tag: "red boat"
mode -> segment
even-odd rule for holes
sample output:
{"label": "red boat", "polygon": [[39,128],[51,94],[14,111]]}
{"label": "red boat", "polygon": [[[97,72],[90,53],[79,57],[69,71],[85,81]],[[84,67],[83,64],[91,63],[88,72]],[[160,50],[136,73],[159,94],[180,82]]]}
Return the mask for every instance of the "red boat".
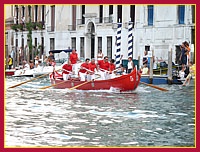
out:
{"label": "red boat", "polygon": [[50,75],[50,81],[54,88],[59,89],[64,89],[66,88],[71,89],[86,90],[108,90],[112,87],[117,89],[121,91],[127,91],[134,90],[138,87],[140,80],[141,76],[140,76],[139,72],[137,72],[136,68],[135,68],[132,73],[125,75],[120,76],[112,79],[104,80],[86,81],[85,82],[77,80],[68,80],[66,81],[62,80],[62,75],[56,72],[55,73]]}

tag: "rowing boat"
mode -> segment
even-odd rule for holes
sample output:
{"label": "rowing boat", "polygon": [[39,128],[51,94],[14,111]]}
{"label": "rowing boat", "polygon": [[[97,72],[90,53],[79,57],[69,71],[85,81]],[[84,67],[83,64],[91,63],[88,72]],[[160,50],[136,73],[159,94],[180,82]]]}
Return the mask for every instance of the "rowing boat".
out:
{"label": "rowing boat", "polygon": [[[67,81],[62,80],[62,76],[60,73],[56,72],[53,73],[55,74],[50,74],[50,81],[54,88],[57,89],[64,89],[68,88],[69,89],[75,87],[79,90],[109,90],[110,88],[114,88],[119,90],[122,91],[127,91],[134,90],[138,87],[140,80],[141,77],[139,73],[135,68],[130,74],[122,75],[118,77],[106,80],[96,80],[85,83],[85,81],[81,81],[76,79],[67,80]],[[77,86],[79,87],[76,87]]]}

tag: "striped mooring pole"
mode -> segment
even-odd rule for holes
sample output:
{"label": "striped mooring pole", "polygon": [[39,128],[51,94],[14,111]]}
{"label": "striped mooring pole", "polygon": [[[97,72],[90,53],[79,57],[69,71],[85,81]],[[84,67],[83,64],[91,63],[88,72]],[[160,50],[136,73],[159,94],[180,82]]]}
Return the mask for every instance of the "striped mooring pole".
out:
{"label": "striped mooring pole", "polygon": [[133,34],[132,36],[133,28],[133,22],[129,21],[128,26],[128,57],[133,57]]}
{"label": "striped mooring pole", "polygon": [[118,23],[117,34],[117,43],[116,58],[116,68],[119,68],[120,66],[120,60],[121,52],[120,54],[121,48],[121,31],[122,23]]}

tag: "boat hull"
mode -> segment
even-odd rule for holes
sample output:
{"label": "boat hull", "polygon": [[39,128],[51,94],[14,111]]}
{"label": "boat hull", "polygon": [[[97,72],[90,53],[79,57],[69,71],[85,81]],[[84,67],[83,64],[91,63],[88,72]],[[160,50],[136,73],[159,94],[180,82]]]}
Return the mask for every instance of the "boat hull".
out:
{"label": "boat hull", "polygon": [[10,76],[14,75],[15,71],[15,69],[10,69],[12,70],[7,69],[5,70],[5,74],[6,76]]}
{"label": "boat hull", "polygon": [[[65,80],[56,79],[57,76],[56,75],[55,79],[50,79],[52,85],[54,85],[54,88],[59,89],[73,88],[74,87],[78,85],[80,85],[81,86],[76,88],[76,89],[81,90],[109,90],[110,88],[114,88],[121,91],[127,91],[134,90],[138,87],[140,80],[140,74],[134,69],[132,73],[111,79],[107,80],[100,80],[90,81],[86,83],[83,81],[73,80],[63,81]],[[82,86],[81,84],[85,83]],[[59,85],[56,85],[57,84]]]}

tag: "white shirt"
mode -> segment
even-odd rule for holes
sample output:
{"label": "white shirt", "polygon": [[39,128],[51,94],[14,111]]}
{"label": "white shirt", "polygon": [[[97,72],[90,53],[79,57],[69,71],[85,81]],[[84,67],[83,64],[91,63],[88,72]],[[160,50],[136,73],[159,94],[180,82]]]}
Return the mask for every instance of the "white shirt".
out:
{"label": "white shirt", "polygon": [[102,60],[103,58],[103,53],[98,53],[97,56],[101,56],[102,57],[98,57],[97,60]]}
{"label": "white shirt", "polygon": [[129,62],[128,63],[128,69],[133,69],[132,63],[134,62],[131,61]]}

